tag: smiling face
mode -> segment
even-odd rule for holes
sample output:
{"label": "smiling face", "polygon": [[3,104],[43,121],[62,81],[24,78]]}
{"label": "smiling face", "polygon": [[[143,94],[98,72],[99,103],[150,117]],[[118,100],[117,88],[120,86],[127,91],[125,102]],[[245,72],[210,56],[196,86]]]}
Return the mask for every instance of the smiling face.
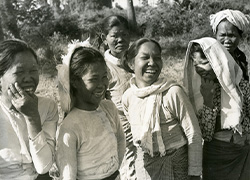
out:
{"label": "smiling face", "polygon": [[106,41],[110,50],[112,55],[118,58],[121,58],[124,52],[128,49],[130,40],[128,29],[126,29],[123,25],[119,25],[117,26],[113,26],[109,31],[106,37]]}
{"label": "smiling face", "polygon": [[238,45],[240,40],[240,36],[239,31],[234,25],[229,22],[230,21],[225,20],[225,21],[220,22],[217,28],[216,37],[217,40],[231,53],[233,53],[235,49],[236,49]]}
{"label": "smiling face", "polygon": [[195,67],[196,72],[203,78],[206,79],[213,80],[217,79],[215,74],[209,62],[206,57],[199,52],[194,52],[192,56],[193,62],[193,63]]}
{"label": "smiling face", "polygon": [[107,69],[106,65],[103,63],[96,63],[90,65],[82,77],[82,78],[75,81],[74,85],[77,90],[76,95],[76,107],[86,110],[95,110],[99,105],[105,94],[106,90],[108,86]]}
{"label": "smiling face", "polygon": [[138,53],[135,57],[134,61],[134,65],[131,65],[131,69],[133,69],[135,73],[135,78],[137,86],[140,88],[144,87],[149,86],[155,82],[158,78],[160,74],[163,65],[161,57],[161,52],[159,48],[155,43],[151,42],[146,42],[141,45],[139,49]]}
{"label": "smiling face", "polygon": [[7,91],[10,85],[10,84],[14,84],[16,81],[20,87],[25,91],[30,94],[34,94],[35,91],[39,82],[38,64],[37,61],[32,53],[28,51],[23,51],[25,52],[20,52],[15,55],[13,60],[13,64],[12,65],[0,79],[2,95],[3,96],[8,99],[8,96]]}

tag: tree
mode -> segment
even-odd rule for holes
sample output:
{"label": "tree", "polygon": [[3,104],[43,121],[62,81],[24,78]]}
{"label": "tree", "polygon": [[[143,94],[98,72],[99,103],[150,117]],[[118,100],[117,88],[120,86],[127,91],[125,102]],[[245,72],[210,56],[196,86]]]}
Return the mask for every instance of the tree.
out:
{"label": "tree", "polygon": [[17,13],[13,5],[13,4],[17,2],[14,0],[2,0],[0,6],[1,4],[0,14],[2,18],[2,24],[6,30],[7,29],[15,38],[20,38],[20,29],[18,28],[17,21]]}
{"label": "tree", "polygon": [[136,19],[135,12],[133,4],[133,0],[127,0],[127,16],[130,28],[132,31],[133,32],[137,32],[137,24]]}
{"label": "tree", "polygon": [[0,41],[4,40],[4,35],[2,25],[1,15],[0,17]]}

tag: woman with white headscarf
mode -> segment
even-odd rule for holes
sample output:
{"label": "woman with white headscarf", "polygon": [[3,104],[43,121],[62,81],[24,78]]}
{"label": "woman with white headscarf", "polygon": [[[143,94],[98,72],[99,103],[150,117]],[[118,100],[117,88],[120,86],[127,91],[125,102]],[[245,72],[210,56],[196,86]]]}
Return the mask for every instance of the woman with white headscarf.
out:
{"label": "woman with white headscarf", "polygon": [[243,76],[245,80],[249,80],[248,69],[248,62],[247,62],[245,54],[238,48],[239,43],[242,36],[243,32],[247,31],[248,28],[250,24],[250,20],[249,15],[246,15],[241,12],[237,10],[233,10],[228,9],[217,12],[216,14],[214,14],[210,15],[210,24],[212,27],[215,36],[218,41],[228,50],[235,60],[236,62],[241,68],[243,72]]}
{"label": "woman with white headscarf", "polygon": [[216,39],[210,38],[202,38],[190,42],[186,53],[184,75],[184,85],[188,92],[189,97],[194,108],[197,114],[204,141],[203,152],[203,180],[250,180],[250,158],[249,154],[250,150],[250,104],[250,92],[249,83],[243,78],[241,69],[230,54]]}

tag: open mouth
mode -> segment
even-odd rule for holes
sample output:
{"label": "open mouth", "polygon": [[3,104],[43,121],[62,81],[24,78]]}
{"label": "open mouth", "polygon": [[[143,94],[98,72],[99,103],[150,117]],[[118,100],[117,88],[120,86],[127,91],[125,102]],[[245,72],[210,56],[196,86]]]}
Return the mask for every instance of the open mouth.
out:
{"label": "open mouth", "polygon": [[98,98],[102,97],[104,95],[105,91],[104,89],[103,91],[94,93],[94,96]]}
{"label": "open mouth", "polygon": [[157,73],[157,70],[146,70],[146,72],[144,73],[152,74],[152,75]]}
{"label": "open mouth", "polygon": [[24,87],[23,89],[26,93],[30,94],[34,94],[35,90],[33,87]]}

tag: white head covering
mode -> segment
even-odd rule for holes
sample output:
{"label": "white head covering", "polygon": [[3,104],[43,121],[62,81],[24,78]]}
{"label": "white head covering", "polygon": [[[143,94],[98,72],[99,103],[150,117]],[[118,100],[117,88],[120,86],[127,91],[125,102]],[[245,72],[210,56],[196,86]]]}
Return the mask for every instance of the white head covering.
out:
{"label": "white head covering", "polygon": [[242,96],[239,90],[239,83],[242,78],[242,71],[228,51],[215,39],[208,37],[194,40],[189,43],[185,59],[184,76],[184,85],[188,92],[189,97],[193,105],[196,112],[203,107],[203,98],[200,92],[201,78],[196,72],[194,67],[193,62],[190,57],[190,50],[193,43],[198,43],[201,47],[212,68],[214,71],[221,86],[221,121],[222,129],[232,129],[238,131],[240,134],[242,131],[240,123],[241,122]]}
{"label": "white head covering", "polygon": [[210,15],[210,24],[212,27],[214,33],[216,33],[216,31],[217,27],[222,20],[226,19],[235,26],[239,29],[244,32],[246,31],[250,24],[250,17],[249,15],[245,15],[241,12],[237,10],[231,10],[228,9],[220,11],[215,14]]}
{"label": "white head covering", "polygon": [[58,72],[58,84],[60,101],[61,107],[64,112],[68,113],[71,109],[73,106],[73,100],[70,88],[70,63],[72,56],[72,55],[77,48],[82,47],[89,47],[93,48],[89,41],[89,37],[88,39],[82,42],[77,41],[71,41],[73,42],[68,45],[68,51],[67,55],[61,57],[63,58],[62,64],[61,64],[57,66]]}

